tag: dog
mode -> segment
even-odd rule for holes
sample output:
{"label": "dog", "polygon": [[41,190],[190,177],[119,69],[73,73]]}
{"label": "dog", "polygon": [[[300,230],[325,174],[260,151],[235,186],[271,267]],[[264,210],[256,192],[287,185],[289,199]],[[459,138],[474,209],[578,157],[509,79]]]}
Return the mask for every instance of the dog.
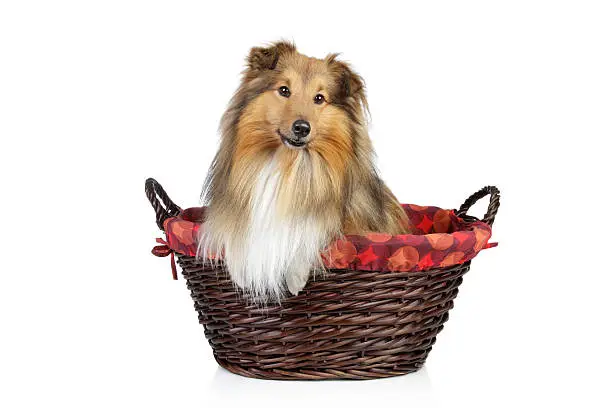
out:
{"label": "dog", "polygon": [[374,154],[367,128],[368,107],[363,79],[335,54],[319,59],[306,56],[298,52],[294,44],[281,41],[266,47],[255,47],[250,50],[241,82],[222,118],[220,127],[221,141],[203,188],[203,199],[208,208],[199,239],[199,255],[209,260],[220,254],[233,282],[252,298],[264,302],[283,299],[288,291],[295,296],[305,285],[311,272],[324,271],[321,254],[332,241],[345,235],[381,232],[392,234],[408,233],[410,228],[406,214],[393,194],[379,177],[373,162]]}

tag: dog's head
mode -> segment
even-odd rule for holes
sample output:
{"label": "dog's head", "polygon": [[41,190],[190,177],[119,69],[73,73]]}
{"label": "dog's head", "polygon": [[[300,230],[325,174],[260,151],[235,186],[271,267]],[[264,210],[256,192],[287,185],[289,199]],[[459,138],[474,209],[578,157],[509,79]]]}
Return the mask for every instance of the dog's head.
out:
{"label": "dog's head", "polygon": [[291,155],[300,150],[311,150],[332,161],[341,161],[354,150],[354,139],[360,132],[355,129],[364,127],[366,106],[364,82],[347,64],[336,59],[336,54],[329,55],[323,59],[311,58],[299,53],[292,43],[278,42],[266,48],[256,47],[251,50],[247,58],[247,67],[241,84],[226,115],[226,124],[233,127],[235,139],[235,152],[238,157],[250,156],[254,153],[286,149]]}

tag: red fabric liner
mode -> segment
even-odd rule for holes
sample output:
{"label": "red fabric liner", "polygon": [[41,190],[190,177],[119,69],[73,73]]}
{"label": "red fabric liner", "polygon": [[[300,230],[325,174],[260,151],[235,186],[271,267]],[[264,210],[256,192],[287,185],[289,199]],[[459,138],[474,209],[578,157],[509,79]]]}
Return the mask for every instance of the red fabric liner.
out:
{"label": "red fabric liner", "polygon": [[[404,203],[403,207],[416,230],[414,234],[392,236],[388,234],[374,233],[363,236],[351,235],[333,243],[322,254],[326,267],[341,269],[397,271],[419,271],[461,264],[475,257],[479,251],[497,245],[488,243],[491,236],[491,227],[480,221],[468,222],[456,216],[453,210],[446,210],[430,206],[426,207]],[[153,253],[158,256],[167,256],[172,250],[188,256],[196,256],[200,224],[205,216],[206,207],[185,209],[179,216],[167,219],[164,223],[167,245],[154,247]]]}

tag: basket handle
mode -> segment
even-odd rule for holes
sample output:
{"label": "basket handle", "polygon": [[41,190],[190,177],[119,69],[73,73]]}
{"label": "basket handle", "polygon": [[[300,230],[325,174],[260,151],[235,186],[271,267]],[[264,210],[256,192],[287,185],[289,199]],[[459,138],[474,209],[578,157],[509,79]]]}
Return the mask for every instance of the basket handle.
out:
{"label": "basket handle", "polygon": [[156,221],[159,228],[163,231],[163,223],[167,218],[178,215],[181,210],[168,196],[167,194],[160,184],[154,178],[148,178],[145,183],[145,192],[156,214]]}
{"label": "basket handle", "polygon": [[490,226],[492,226],[500,204],[500,192],[498,188],[494,186],[486,186],[476,192],[466,199],[457,212],[457,216],[464,218],[467,214],[467,212],[472,205],[485,196],[490,195],[490,202],[486,213],[482,220],[484,222]]}

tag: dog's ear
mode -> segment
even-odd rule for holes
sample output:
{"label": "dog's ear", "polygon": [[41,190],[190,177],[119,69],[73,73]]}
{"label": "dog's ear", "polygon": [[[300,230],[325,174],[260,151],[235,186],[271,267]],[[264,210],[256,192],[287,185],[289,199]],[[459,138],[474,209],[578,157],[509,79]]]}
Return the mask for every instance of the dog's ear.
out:
{"label": "dog's ear", "polygon": [[345,101],[349,100],[361,106],[365,114],[369,111],[367,103],[365,84],[361,76],[354,72],[348,64],[342,61],[338,61],[337,58],[338,54],[330,54],[325,59],[328,64],[331,71],[334,75],[336,79],[336,87],[335,98],[338,100]]}
{"label": "dog's ear", "polygon": [[294,44],[284,41],[273,43],[270,47],[253,47],[250,52],[247,58],[247,65],[249,70],[256,71],[262,71],[275,69],[280,58],[284,54],[295,52],[296,48]]}

